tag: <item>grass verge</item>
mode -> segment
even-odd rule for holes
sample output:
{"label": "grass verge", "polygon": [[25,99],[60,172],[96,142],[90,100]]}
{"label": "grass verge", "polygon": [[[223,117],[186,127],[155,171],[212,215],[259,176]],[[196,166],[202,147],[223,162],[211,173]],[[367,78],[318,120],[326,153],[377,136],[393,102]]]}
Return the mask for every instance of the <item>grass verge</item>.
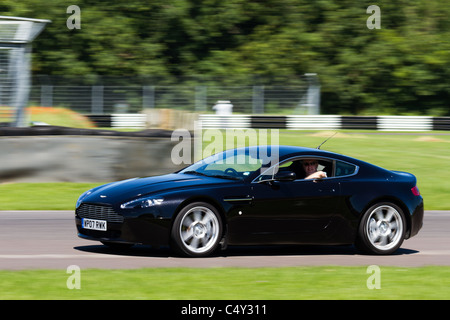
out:
{"label": "grass verge", "polygon": [[69,210],[74,209],[78,197],[85,191],[99,185],[99,183],[76,183],[63,182],[59,183],[20,183],[0,184],[0,194],[1,198],[0,205],[0,210]]}
{"label": "grass verge", "polygon": [[89,118],[74,111],[67,108],[59,107],[49,107],[31,106],[26,109],[28,116],[30,122],[42,122],[51,125],[78,128],[92,128],[96,126],[89,120]]}
{"label": "grass verge", "polygon": [[80,272],[80,289],[68,289],[67,281],[71,275],[62,270],[0,271],[0,300],[24,299],[33,300],[62,299],[66,300],[79,299],[115,299],[190,300],[262,300],[331,299],[335,300],[376,299],[450,299],[450,267],[439,267],[433,266],[416,268],[380,267],[379,281],[380,289],[369,289],[367,284],[373,284],[372,272],[368,272],[367,267],[349,267],[325,266],[320,267],[252,268],[165,268],[113,270],[87,269]]}

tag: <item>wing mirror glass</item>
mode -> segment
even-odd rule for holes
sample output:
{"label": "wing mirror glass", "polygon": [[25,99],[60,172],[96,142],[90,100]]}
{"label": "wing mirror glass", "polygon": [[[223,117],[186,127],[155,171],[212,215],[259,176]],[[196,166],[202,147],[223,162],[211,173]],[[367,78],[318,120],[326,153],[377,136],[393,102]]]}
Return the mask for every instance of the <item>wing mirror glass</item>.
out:
{"label": "wing mirror glass", "polygon": [[296,180],[296,175],[294,172],[290,171],[283,171],[276,173],[274,177],[274,180],[279,181],[292,181]]}

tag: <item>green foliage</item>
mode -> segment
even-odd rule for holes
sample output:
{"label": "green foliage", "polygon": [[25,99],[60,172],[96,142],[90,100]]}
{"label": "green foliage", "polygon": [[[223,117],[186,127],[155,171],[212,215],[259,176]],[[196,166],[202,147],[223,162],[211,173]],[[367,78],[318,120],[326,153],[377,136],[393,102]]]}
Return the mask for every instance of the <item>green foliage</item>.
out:
{"label": "green foliage", "polygon": [[81,9],[81,29],[69,30],[66,26],[67,15],[66,10],[73,1],[59,0],[44,2],[37,0],[4,0],[0,6],[3,15],[9,15],[49,19],[53,21],[34,43],[33,70],[34,74],[71,75],[159,76],[172,83],[180,82],[188,76],[204,76],[222,84],[243,84],[254,83],[292,85],[297,83],[300,75],[309,72],[319,73],[322,89],[322,112],[346,114],[415,114],[449,115],[450,80],[450,3],[438,0],[422,1],[397,1],[379,0],[376,4],[381,8],[381,29],[367,29],[366,22],[370,15],[365,12],[371,1],[331,0],[310,1],[304,0],[206,0],[202,1],[186,0],[131,0],[106,3],[98,0],[80,0],[76,3]]}

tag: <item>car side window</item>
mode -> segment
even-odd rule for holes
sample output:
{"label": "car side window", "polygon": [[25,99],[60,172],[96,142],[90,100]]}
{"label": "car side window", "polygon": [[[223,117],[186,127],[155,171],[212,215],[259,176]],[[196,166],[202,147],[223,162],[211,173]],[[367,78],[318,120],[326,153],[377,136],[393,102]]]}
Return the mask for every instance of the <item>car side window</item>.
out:
{"label": "car side window", "polygon": [[356,173],[357,166],[341,161],[318,157],[310,156],[307,156],[294,159],[290,159],[274,166],[255,179],[255,181],[262,181],[274,179],[274,174],[285,171],[294,172],[296,175],[296,180],[304,180],[307,176],[305,165],[303,165],[303,162],[309,163],[313,162],[316,163],[316,171],[322,171],[326,173],[326,178],[336,177],[350,175]]}
{"label": "car side window", "polygon": [[336,161],[335,177],[336,176],[343,176],[355,174],[357,166],[347,163],[339,161]]}
{"label": "car side window", "polygon": [[322,171],[326,172],[328,178],[333,176],[333,164],[331,160],[313,157],[306,157],[290,161],[288,161],[280,165],[280,171],[291,171],[296,174],[297,180],[301,179],[305,179],[307,175],[306,170],[307,170],[303,164],[304,162],[308,163],[309,162],[314,162],[316,166],[316,171]]}

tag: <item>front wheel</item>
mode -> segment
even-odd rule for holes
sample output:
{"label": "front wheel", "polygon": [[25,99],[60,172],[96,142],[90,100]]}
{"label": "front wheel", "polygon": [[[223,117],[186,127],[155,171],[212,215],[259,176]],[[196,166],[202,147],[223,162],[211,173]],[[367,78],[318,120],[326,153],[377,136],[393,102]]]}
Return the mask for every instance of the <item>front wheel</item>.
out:
{"label": "front wheel", "polygon": [[222,224],[220,216],[215,208],[210,204],[202,202],[197,202],[188,205],[182,209],[175,219],[171,234],[173,247],[177,252],[187,256],[196,257],[207,256],[216,250],[220,241],[222,232]]}
{"label": "front wheel", "polygon": [[396,251],[402,244],[405,236],[405,219],[402,210],[394,204],[386,202],[387,203],[379,203],[374,205],[367,210],[363,216],[358,231],[358,236],[356,246],[363,251],[372,254],[390,254]]}

